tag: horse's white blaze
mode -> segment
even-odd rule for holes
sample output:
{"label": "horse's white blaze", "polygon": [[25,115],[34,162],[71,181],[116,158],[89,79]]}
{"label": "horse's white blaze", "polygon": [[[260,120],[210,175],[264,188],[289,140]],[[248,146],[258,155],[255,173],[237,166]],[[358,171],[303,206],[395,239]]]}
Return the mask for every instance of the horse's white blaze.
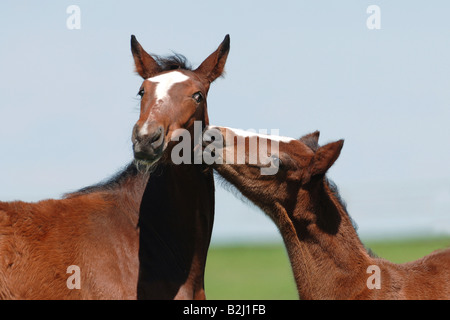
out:
{"label": "horse's white blaze", "polygon": [[[261,139],[266,139],[275,141],[280,142],[288,143],[294,140],[297,140],[294,138],[275,135],[271,135],[253,132],[251,131],[245,131],[240,129],[236,129],[227,127],[222,127],[224,128],[231,131],[238,136],[244,137],[258,137]],[[209,128],[214,128],[214,126],[209,126]]]}
{"label": "horse's white blaze", "polygon": [[158,83],[155,90],[156,100],[164,100],[168,93],[168,92],[173,85],[177,83],[183,82],[189,79],[189,77],[178,71],[173,71],[146,79],[151,82]]}
{"label": "horse's white blaze", "polygon": [[148,122],[145,122],[139,131],[139,135],[142,136],[144,136],[148,134]]}

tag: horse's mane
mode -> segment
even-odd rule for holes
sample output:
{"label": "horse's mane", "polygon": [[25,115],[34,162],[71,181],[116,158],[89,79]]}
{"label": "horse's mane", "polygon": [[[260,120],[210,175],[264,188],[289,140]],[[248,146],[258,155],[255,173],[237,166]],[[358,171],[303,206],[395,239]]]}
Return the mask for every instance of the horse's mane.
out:
{"label": "horse's mane", "polygon": [[[329,189],[335,198],[341,205],[343,209],[343,210],[350,220],[352,225],[356,232],[357,232],[358,228],[357,224],[347,211],[347,205],[345,201],[342,198],[339,192],[339,190],[336,184],[331,180],[327,178],[326,179],[326,184],[328,185]],[[372,257],[377,257],[377,255],[369,248],[365,246],[364,246],[368,254]]]}
{"label": "horse's mane", "polygon": [[93,193],[95,192],[110,191],[114,190],[127,180],[134,177],[138,176],[141,172],[137,166],[134,161],[133,161],[120,170],[115,174],[109,178],[98,183],[93,185],[82,188],[76,191],[64,194],[63,198],[70,198],[75,196]]}
{"label": "horse's mane", "polygon": [[325,182],[327,185],[329,189],[335,198],[339,203],[346,214],[349,218],[355,230],[357,231],[358,227],[356,223],[352,218],[348,212],[347,209],[347,205],[346,203],[341,196],[339,192],[339,190],[336,184],[331,180],[326,177],[325,178]]}
{"label": "horse's mane", "polygon": [[167,71],[179,69],[186,70],[192,70],[192,66],[191,65],[185,56],[182,55],[177,53],[172,54],[174,55],[168,56],[161,56],[153,54],[152,55],[152,56],[161,68],[161,71]]}

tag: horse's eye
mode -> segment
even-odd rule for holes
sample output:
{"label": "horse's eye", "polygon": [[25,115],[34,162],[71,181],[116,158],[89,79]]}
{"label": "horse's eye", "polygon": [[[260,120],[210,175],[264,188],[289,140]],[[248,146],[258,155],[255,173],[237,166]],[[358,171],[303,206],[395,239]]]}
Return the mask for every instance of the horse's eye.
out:
{"label": "horse's eye", "polygon": [[138,95],[142,98],[145,92],[143,88],[139,90]]}
{"label": "horse's eye", "polygon": [[201,92],[197,92],[193,94],[192,97],[197,103],[199,103],[203,101],[203,96]]}

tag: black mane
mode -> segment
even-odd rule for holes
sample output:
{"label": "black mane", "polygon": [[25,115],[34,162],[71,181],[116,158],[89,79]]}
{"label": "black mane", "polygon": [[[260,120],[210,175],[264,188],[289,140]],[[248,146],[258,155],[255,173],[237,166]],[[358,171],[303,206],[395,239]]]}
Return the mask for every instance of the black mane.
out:
{"label": "black mane", "polygon": [[192,70],[192,66],[191,65],[188,61],[186,57],[180,54],[176,53],[175,53],[171,56],[160,56],[152,54],[152,56],[161,68],[161,71],[167,71],[179,69],[186,70]]}
{"label": "black mane", "polygon": [[336,199],[341,205],[345,213],[346,213],[350,220],[356,232],[358,229],[358,225],[350,215],[347,210],[347,205],[346,203],[341,196],[339,192],[339,190],[336,184],[331,180],[327,178],[325,178],[325,181],[333,195]]}
{"label": "black mane", "polygon": [[[339,192],[339,190],[336,184],[331,180],[327,178],[326,177],[326,182],[330,190],[333,194],[334,196],[341,205],[351,222],[356,232],[357,232],[358,228],[358,227],[355,221],[350,215],[347,210],[347,205],[345,201],[342,198]],[[376,258],[378,257],[373,251],[373,250],[367,247],[363,244],[368,254],[372,257]]]}
{"label": "black mane", "polygon": [[134,162],[132,162],[127,165],[121,170],[111,177],[98,183],[91,186],[85,187],[76,191],[65,194],[63,198],[69,198],[74,196],[104,191],[110,191],[114,190],[118,187],[124,182],[131,177],[134,177],[140,174],[140,172]]}

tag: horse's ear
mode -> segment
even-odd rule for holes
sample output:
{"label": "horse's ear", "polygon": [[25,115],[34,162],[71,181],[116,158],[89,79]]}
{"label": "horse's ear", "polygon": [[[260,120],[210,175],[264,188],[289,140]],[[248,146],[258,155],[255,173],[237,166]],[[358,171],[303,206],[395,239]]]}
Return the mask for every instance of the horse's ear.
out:
{"label": "horse's ear", "polygon": [[299,141],[303,142],[306,145],[314,151],[314,152],[318,150],[319,146],[318,140],[319,140],[320,133],[319,131],[315,131],[315,132],[308,134],[300,138]]}
{"label": "horse's ear", "polygon": [[135,63],[136,71],[142,78],[146,79],[151,77],[162,71],[157,62],[145,51],[139,43],[133,34],[131,37],[131,49]]}
{"label": "horse's ear", "polygon": [[207,86],[223,74],[224,68],[226,62],[230,47],[230,39],[229,35],[226,35],[223,41],[215,51],[203,61],[200,65],[195,71],[201,78],[206,80],[206,84]]}
{"label": "horse's ear", "polygon": [[325,174],[331,166],[332,166],[339,156],[345,140],[338,140],[340,141],[333,142],[325,145],[319,148],[316,152],[312,160],[310,172],[311,176],[321,174]]}

